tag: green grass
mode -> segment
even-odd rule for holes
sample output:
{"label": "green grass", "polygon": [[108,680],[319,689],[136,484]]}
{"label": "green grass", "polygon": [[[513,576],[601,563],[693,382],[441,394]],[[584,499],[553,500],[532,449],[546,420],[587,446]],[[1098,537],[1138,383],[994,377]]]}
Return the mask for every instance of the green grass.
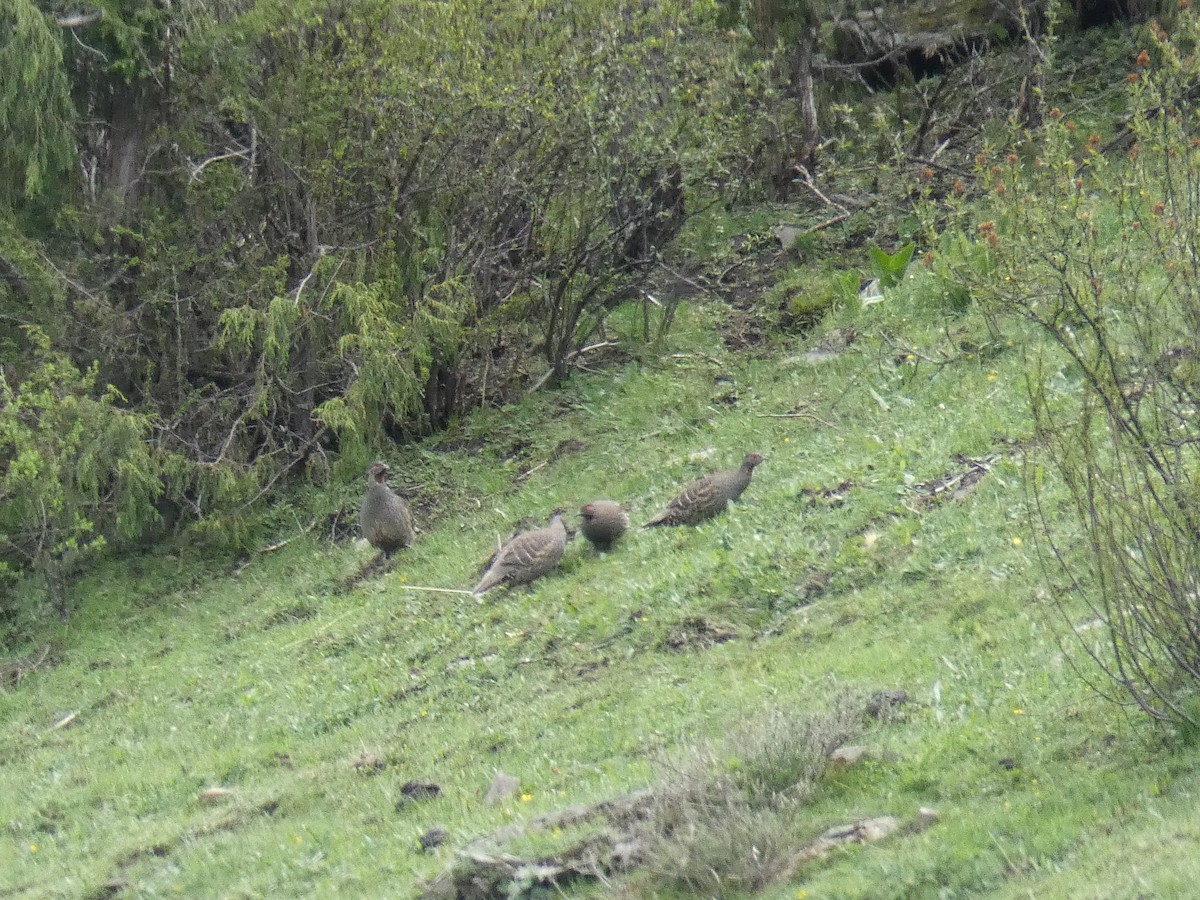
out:
{"label": "green grass", "polygon": [[[1027,437],[1018,353],[914,367],[870,334],[902,334],[912,349],[937,345],[947,324],[922,302],[930,288],[918,280],[867,312],[837,312],[827,327],[854,322],[869,335],[843,357],[814,367],[798,358],[820,335],[739,357],[719,342],[720,306],[684,312],[670,353],[654,364],[574,377],[565,390],[478,415],[423,445],[398,448],[389,461],[437,512],[388,574],[344,592],[336,586],[369,558],[369,551],[288,525],[264,544],[292,536],[286,547],[239,562],[203,558],[194,547],[106,562],[78,587],[82,609],[67,626],[46,626],[29,646],[51,645],[50,661],[0,694],[0,896],[405,896],[453,862],[456,848],[514,821],[640,789],[657,777],[657,763],[680,746],[716,738],[766,712],[826,710],[841,690],[905,689],[913,699],[902,723],[869,725],[863,741],[883,755],[825,780],[804,812],[806,834],[868,816],[937,810],[938,825],[835,854],[767,892],[770,897],[1116,897],[1185,895],[1200,874],[1195,813],[1200,751],[1172,743],[1088,690],[1071,666],[1080,663],[1036,566],[1013,441]],[[558,574],[522,589],[476,598],[415,588],[470,588],[482,560],[517,519],[606,496],[622,500],[644,522],[692,476],[738,462],[751,449],[768,457],[740,504],[702,528],[636,532],[602,559],[576,540]],[[963,502],[919,505],[915,486],[960,470],[953,455],[1001,454],[990,475]],[[667,638],[700,619],[733,632],[732,641],[672,649]],[[521,792],[495,807],[482,801],[497,770],[519,777]],[[440,798],[396,806],[410,779],[437,781]],[[809,504],[803,492],[853,482],[840,506]],[[449,829],[449,842],[422,854],[416,839],[434,825]],[[365,752],[384,762],[374,775],[353,765]],[[829,577],[823,593],[804,590],[815,572]],[[630,889],[653,896],[654,884],[636,877]],[[216,786],[232,792],[206,803],[201,792]],[[586,447],[554,456],[568,438]],[[798,409],[818,417],[772,418]]]}

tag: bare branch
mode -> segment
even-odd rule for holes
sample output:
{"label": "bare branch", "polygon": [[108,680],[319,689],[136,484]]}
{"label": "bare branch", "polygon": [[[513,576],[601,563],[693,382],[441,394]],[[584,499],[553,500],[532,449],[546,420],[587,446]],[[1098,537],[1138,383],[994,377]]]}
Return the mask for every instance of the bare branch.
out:
{"label": "bare branch", "polygon": [[194,182],[198,180],[201,172],[209,165],[216,162],[236,157],[247,158],[250,156],[250,151],[246,149],[240,149],[235,151],[231,151],[208,158],[198,165],[192,165],[189,159],[189,166],[192,167],[190,180]]}
{"label": "bare branch", "polygon": [[72,15],[59,17],[56,21],[59,26],[66,29],[71,29],[88,27],[97,23],[103,19],[104,15],[104,10],[96,10],[96,11],[85,13],[79,13]]}

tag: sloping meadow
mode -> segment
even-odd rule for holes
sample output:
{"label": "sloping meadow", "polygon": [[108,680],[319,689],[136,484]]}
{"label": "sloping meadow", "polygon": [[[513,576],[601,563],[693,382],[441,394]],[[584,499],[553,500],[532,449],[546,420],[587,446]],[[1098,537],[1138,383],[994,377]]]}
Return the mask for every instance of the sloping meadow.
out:
{"label": "sloping meadow", "polygon": [[[684,309],[669,354],[573,377],[564,389],[479,414],[442,436],[390,456],[399,490],[419,497],[419,540],[374,577],[357,578],[373,553],[297,516],[246,560],[204,560],[190,547],[112,562],[83,581],[81,614],[31,645],[0,691],[0,894],[7,896],[409,896],[482,856],[557,862],[613,823],[563,817],[562,810],[641,796],[711,798],[707,785],[742,791],[724,828],[685,814],[696,802],[646,812],[673,823],[640,844],[628,875],[597,861],[568,880],[581,894],[732,895],[750,889],[781,897],[1038,896],[1166,896],[1196,877],[1194,801],[1199,782],[1195,749],[1168,745],[1089,690],[1074,667],[1083,657],[1063,634],[1095,623],[1064,620],[1039,572],[1026,518],[1022,471],[1029,445],[1020,356],[1001,347],[981,355],[971,338],[984,332],[972,314],[939,313],[923,277],[911,276],[875,307],[835,311],[818,333],[731,352],[719,338],[728,311],[720,302]],[[525,588],[466,595],[489,554],[517,523],[604,497],[621,500],[639,526],[698,474],[736,466],[747,451],[766,457],[739,504],[699,528],[632,530],[603,557],[576,538],[557,573]],[[829,829],[886,816],[901,826],[878,842],[810,857],[796,854]],[[850,764],[823,766],[810,751],[844,734],[866,752]],[[838,353],[808,355],[836,332]],[[790,750],[804,734],[807,757]]]}

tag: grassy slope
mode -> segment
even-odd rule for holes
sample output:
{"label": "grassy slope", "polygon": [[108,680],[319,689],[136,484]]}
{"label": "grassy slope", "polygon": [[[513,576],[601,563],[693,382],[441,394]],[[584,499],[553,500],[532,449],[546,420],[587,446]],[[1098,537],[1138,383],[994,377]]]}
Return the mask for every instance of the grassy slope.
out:
{"label": "grassy slope", "polygon": [[[386,575],[341,595],[330,588],[367,559],[366,551],[308,534],[237,572],[188,551],[110,564],[83,584],[84,612],[52,637],[56,662],[0,696],[0,897],[99,896],[114,878],[142,896],[406,896],[416,878],[437,873],[469,838],[538,814],[646,785],[655,759],[679,743],[713,737],[769,708],[803,711],[826,707],[838,686],[906,689],[916,701],[904,723],[870,726],[864,742],[896,755],[831,777],[810,808],[809,832],[869,815],[937,809],[941,823],[925,832],[842,853],[772,892],[775,897],[1048,896],[1176,896],[1200,877],[1195,807],[1200,778],[1198,751],[1168,746],[1082,686],[1055,638],[1024,519],[1018,460],[1006,455],[966,501],[914,509],[912,486],[958,469],[953,454],[1009,453],[1026,430],[1016,354],[913,371],[867,339],[843,358],[815,367],[789,358],[799,343],[755,359],[726,352],[716,334],[720,307],[690,310],[675,337],[680,354],[652,366],[574,378],[566,391],[475,417],[456,439],[490,438],[482,451],[400,448],[392,461],[413,481],[438,485],[447,514]],[[489,547],[518,518],[608,495],[628,502],[639,521],[665,502],[682,481],[754,449],[768,457],[740,506],[704,528],[636,533],[605,559],[573,543],[561,573],[528,590],[473,597],[408,590],[407,585],[468,587]],[[942,326],[918,281],[863,314],[841,313],[870,332],[880,323],[918,343],[935,340]],[[737,638],[709,649],[664,650],[663,638],[696,616],[735,630]],[[521,794],[494,808],[481,799],[497,769],[521,777]],[[415,777],[439,782],[441,798],[396,809],[401,785]],[[854,482],[842,507],[809,507],[799,493]],[[448,828],[453,839],[434,854],[420,855],[415,839],[434,824]],[[544,463],[567,437],[586,444],[518,480],[519,466]],[[816,571],[830,574],[829,590],[806,601],[798,589]],[[363,752],[382,756],[384,770],[367,776],[352,765]],[[825,420],[769,418],[803,404]],[[207,805],[197,794],[216,785],[234,793]],[[688,454],[712,448],[711,459],[690,463]]]}

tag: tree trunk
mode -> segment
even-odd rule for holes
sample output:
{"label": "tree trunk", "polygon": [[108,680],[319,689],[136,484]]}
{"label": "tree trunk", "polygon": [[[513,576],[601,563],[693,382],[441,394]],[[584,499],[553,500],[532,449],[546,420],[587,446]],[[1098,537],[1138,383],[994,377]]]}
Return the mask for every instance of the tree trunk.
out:
{"label": "tree trunk", "polygon": [[817,36],[815,24],[805,27],[798,42],[792,86],[801,103],[801,117],[803,129],[798,163],[803,166],[811,173],[815,170],[819,139],[818,116],[814,90],[813,67],[814,50]]}

